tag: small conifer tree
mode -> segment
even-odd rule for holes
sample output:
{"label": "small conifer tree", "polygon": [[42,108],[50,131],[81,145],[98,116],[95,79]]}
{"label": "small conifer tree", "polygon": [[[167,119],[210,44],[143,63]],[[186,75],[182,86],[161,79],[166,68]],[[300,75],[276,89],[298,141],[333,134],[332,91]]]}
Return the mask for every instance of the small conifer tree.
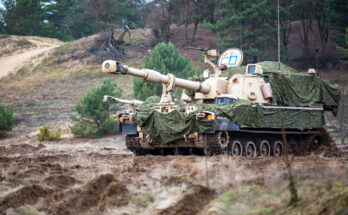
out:
{"label": "small conifer tree", "polygon": [[73,122],[72,126],[70,126],[72,133],[77,137],[98,137],[107,134],[116,133],[118,129],[118,121],[110,118],[108,110],[110,104],[103,102],[103,96],[108,95],[116,97],[120,97],[122,93],[122,89],[116,85],[118,83],[112,83],[110,79],[105,79],[103,85],[96,88],[91,89],[86,96],[81,99],[77,104],[75,108],[79,116],[75,116],[71,115]]}
{"label": "small conifer tree", "polygon": [[12,129],[14,125],[15,120],[14,116],[14,112],[13,111],[10,107],[6,108],[2,105],[0,105],[0,137],[7,135]]}
{"label": "small conifer tree", "polygon": [[[166,74],[170,73],[178,77],[183,78],[187,78],[193,76],[195,72],[192,68],[192,64],[190,60],[185,56],[181,56],[178,49],[171,43],[159,43],[152,51],[150,55],[144,58],[142,67],[147,69],[151,69],[159,72],[162,74]],[[146,100],[148,97],[157,95],[159,97],[162,93],[162,85],[158,83],[149,83],[142,80],[138,78],[134,78],[134,93],[137,99],[142,100]],[[178,89],[174,96],[180,94],[181,90]]]}

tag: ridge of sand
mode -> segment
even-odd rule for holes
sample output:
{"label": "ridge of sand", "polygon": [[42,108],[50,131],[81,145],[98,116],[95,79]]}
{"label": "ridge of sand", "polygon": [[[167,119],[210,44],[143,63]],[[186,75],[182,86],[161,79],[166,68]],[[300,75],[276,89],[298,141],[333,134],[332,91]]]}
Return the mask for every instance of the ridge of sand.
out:
{"label": "ridge of sand", "polygon": [[[21,68],[25,65],[29,65],[32,69],[42,61],[49,51],[64,44],[64,43],[56,39],[28,36],[7,36],[9,37],[0,38],[0,42],[3,46],[0,50],[6,52],[2,57],[0,54],[0,79],[12,73],[15,73]],[[11,44],[11,42],[15,43],[16,41],[18,44],[18,41],[25,41],[21,43],[27,44],[27,46],[22,47]]]}

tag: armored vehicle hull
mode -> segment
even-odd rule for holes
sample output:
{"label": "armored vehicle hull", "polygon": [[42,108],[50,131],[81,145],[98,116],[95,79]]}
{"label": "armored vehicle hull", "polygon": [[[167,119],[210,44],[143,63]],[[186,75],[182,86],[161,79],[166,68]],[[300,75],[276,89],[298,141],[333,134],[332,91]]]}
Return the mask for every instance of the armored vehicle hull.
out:
{"label": "armored vehicle hull", "polygon": [[[135,69],[114,61],[104,61],[102,71],[113,74],[133,75],[141,78],[145,81],[163,84],[163,94],[159,103],[146,102],[134,108],[134,115],[132,115],[132,122],[122,123],[122,131],[126,136],[126,147],[137,155],[156,154],[162,155],[173,154],[205,154],[209,155],[226,153],[235,156],[245,156],[249,157],[262,156],[280,156],[285,152],[296,154],[307,154],[324,144],[330,144],[331,140],[324,128],[324,111],[330,111],[337,115],[340,98],[340,92],[338,88],[319,78],[312,69],[307,73],[301,73],[283,64],[278,67],[276,62],[263,62],[241,66],[218,69],[206,55],[205,62],[212,66],[214,74],[210,75],[211,70],[205,70],[203,76],[205,81],[199,82],[176,78],[173,74],[164,75],[152,70],[145,69],[141,70]],[[187,90],[186,96],[182,96],[187,104],[174,104],[171,100],[170,92],[176,87]],[[229,58],[222,54],[227,60],[222,59],[221,62],[230,62],[239,56],[230,56]],[[219,55],[215,51],[214,56]],[[233,54],[233,50],[228,50]]]}
{"label": "armored vehicle hull", "polygon": [[[198,131],[179,138],[163,144],[164,136],[161,142],[156,141],[151,135],[139,130],[139,127],[134,123],[131,130],[129,124],[121,124],[128,129],[121,129],[126,136],[126,144],[127,148],[137,155],[145,155],[149,154],[160,155],[184,155],[197,154],[204,155],[227,154],[235,156],[245,156],[249,157],[262,156],[281,156],[286,149],[291,154],[301,155],[305,155],[317,149],[321,145],[330,143],[330,138],[323,126],[324,124],[322,108],[311,108],[279,107],[275,108],[261,107],[263,111],[263,119],[260,126],[253,127],[244,125],[240,125],[231,121],[224,117],[217,117],[215,122],[200,122],[205,124],[205,127],[211,123],[211,128],[215,127],[215,129],[202,132]],[[286,134],[287,140],[287,149],[282,137],[282,133]],[[289,123],[289,117],[296,115],[298,120],[293,120]],[[311,117],[310,121],[304,122],[307,117]],[[281,116],[284,120],[283,126],[281,122]],[[151,129],[156,130],[155,125]],[[156,121],[156,119],[146,119],[151,120]],[[212,125],[216,122],[216,127]]]}

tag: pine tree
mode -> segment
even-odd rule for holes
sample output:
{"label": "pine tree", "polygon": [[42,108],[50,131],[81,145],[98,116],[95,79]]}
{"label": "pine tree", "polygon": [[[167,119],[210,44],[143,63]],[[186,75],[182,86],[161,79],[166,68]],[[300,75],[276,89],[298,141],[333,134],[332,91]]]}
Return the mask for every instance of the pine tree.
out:
{"label": "pine tree", "polygon": [[[194,72],[190,60],[186,57],[180,56],[179,50],[171,43],[159,43],[154,49],[149,56],[145,57],[142,68],[144,68],[156,70],[162,74],[166,74],[170,73],[175,75],[176,77],[185,78],[192,76]],[[162,85],[157,83],[151,83],[145,82],[138,78],[134,78],[134,93],[137,99],[144,100],[149,97],[155,95],[160,96],[162,93]],[[179,92],[176,93],[179,94]]]}
{"label": "pine tree", "polygon": [[47,18],[50,28],[46,30],[49,30],[50,37],[53,37],[58,38],[64,41],[69,41],[73,40],[72,34],[68,24],[67,25],[66,19],[67,15],[72,12],[72,8],[76,0],[59,0],[61,1],[56,1],[52,2],[46,6],[47,12]]}
{"label": "pine tree", "polygon": [[14,115],[14,113],[12,109],[8,107],[9,108],[6,108],[2,105],[0,103],[0,137],[7,135],[12,129],[14,125],[15,120]]}
{"label": "pine tree", "polygon": [[250,0],[241,0],[237,1],[233,0],[224,0],[223,7],[217,10],[217,14],[219,18],[216,24],[207,24],[206,26],[213,31],[218,33],[219,37],[223,42],[221,46],[224,48],[235,47],[242,49],[246,57],[250,57],[255,58],[255,57],[266,58],[268,54],[266,51],[272,44],[276,29],[268,24],[271,13],[270,8],[271,6],[269,0],[252,1]]}
{"label": "pine tree", "polygon": [[348,28],[346,28],[345,39],[345,47],[338,47],[338,49],[341,53],[342,54],[341,58],[341,62],[344,64],[348,64]]}
{"label": "pine tree", "polygon": [[[267,59],[271,57],[276,60],[277,46],[278,41],[277,36],[278,21],[277,23],[277,0],[263,0],[257,1],[245,0],[224,0],[223,6],[216,10],[216,14],[219,18],[215,24],[206,23],[206,26],[218,34],[220,39],[223,41],[222,48],[238,47],[238,48],[242,49],[248,60],[249,57],[249,62],[256,60],[255,58]],[[288,39],[292,29],[290,24],[293,20],[292,17],[295,10],[293,0],[287,1],[280,1],[280,29],[282,56],[286,59],[288,59]]]}
{"label": "pine tree", "polygon": [[49,27],[47,22],[47,15],[45,9],[45,4],[48,0],[44,1],[36,0],[17,0],[19,1],[11,0],[4,0],[3,3],[5,9],[1,11],[1,15],[3,19],[3,23],[5,23],[4,28],[7,34],[28,35],[33,35],[46,36],[47,34],[46,28]]}
{"label": "pine tree", "polygon": [[75,116],[71,115],[73,123],[70,127],[73,134],[78,137],[96,137],[101,136],[106,134],[115,133],[118,129],[118,121],[111,119],[108,111],[109,107],[108,103],[103,102],[103,96],[108,95],[116,97],[120,97],[122,94],[122,88],[118,87],[116,82],[112,83],[110,79],[105,79],[103,84],[96,88],[92,88],[77,104],[75,108],[79,116]]}
{"label": "pine tree", "polygon": [[348,23],[348,1],[346,0],[325,0],[327,16],[330,24],[331,29],[336,29],[342,34],[337,36],[333,38],[335,42],[342,46],[343,45],[345,44],[345,40],[344,35],[346,27],[347,29]]}

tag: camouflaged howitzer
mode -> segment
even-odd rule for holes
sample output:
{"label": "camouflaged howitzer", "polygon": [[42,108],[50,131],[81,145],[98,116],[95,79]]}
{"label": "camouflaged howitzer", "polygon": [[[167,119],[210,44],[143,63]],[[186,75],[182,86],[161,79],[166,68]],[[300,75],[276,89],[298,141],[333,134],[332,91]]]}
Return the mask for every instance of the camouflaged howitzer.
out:
{"label": "camouflaged howitzer", "polygon": [[[235,156],[281,156],[285,149],[282,138],[282,126],[288,139],[288,152],[296,154],[303,154],[315,149],[321,144],[325,144],[324,120],[323,111],[331,111],[336,115],[340,96],[340,90],[317,77],[314,70],[310,69],[308,73],[300,73],[282,63],[278,70],[278,62],[263,62],[241,66],[243,59],[243,53],[238,49],[229,49],[220,55],[219,50],[199,49],[204,52],[207,67],[203,74],[203,82],[194,81],[178,78],[171,74],[165,75],[153,70],[131,68],[119,62],[108,60],[103,63],[103,71],[112,74],[130,75],[142,78],[145,81],[163,84],[163,93],[159,103],[151,106],[145,103],[135,108],[134,113],[134,131],[125,134],[127,147],[137,155],[152,154],[189,154],[194,153],[217,154],[225,153]],[[170,91],[178,87],[194,93],[190,96],[183,92],[182,100],[186,103],[184,107],[185,111],[180,111],[180,107],[172,102]],[[217,66],[212,60],[218,57]]]}

